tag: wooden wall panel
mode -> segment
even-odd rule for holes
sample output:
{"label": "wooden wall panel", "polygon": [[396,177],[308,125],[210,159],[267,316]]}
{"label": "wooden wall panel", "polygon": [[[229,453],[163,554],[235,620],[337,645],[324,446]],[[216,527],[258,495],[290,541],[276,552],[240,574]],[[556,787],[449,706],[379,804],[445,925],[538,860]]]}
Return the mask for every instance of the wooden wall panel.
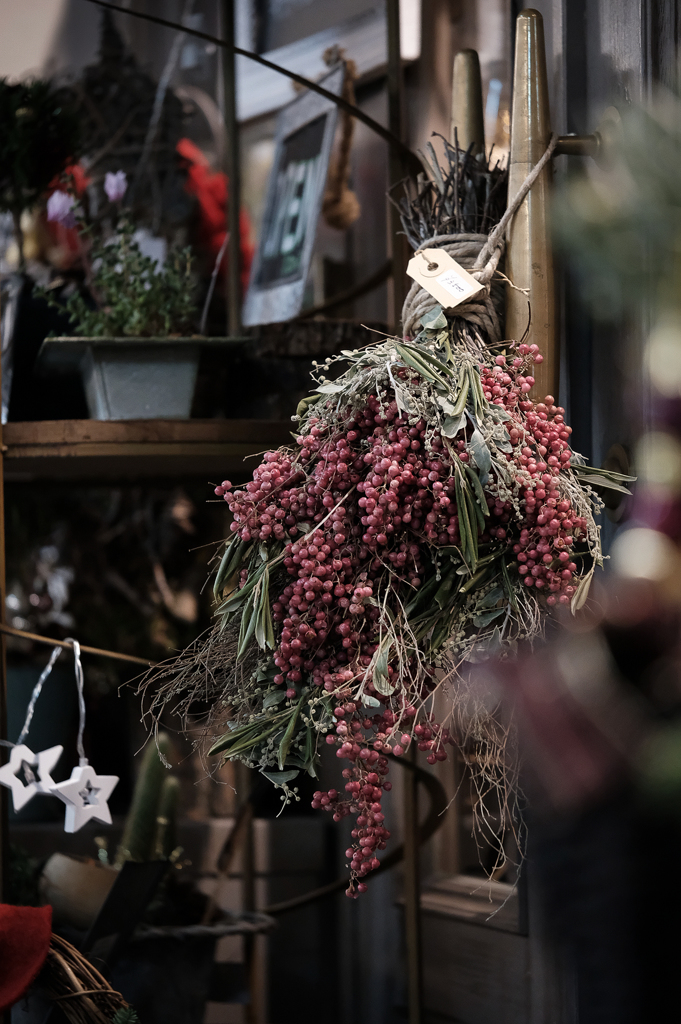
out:
{"label": "wooden wall panel", "polygon": [[529,943],[526,937],[496,930],[487,926],[472,925],[452,918],[426,912],[423,923],[426,1008],[449,1019],[467,1024],[529,1024]]}

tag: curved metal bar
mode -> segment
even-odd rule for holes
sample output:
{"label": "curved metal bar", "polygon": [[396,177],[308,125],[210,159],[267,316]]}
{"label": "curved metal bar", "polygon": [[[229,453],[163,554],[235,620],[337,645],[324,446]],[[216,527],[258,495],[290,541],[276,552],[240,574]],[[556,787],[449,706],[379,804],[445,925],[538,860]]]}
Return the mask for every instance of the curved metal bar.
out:
{"label": "curved metal bar", "polygon": [[391,276],[393,271],[392,260],[388,260],[371,275],[355,285],[321,303],[304,310],[294,318],[294,322],[319,315],[345,303],[361,297],[377,288]]}
{"label": "curved metal bar", "polygon": [[[423,844],[436,832],[443,822],[443,816],[449,802],[445,790],[437,777],[424,769],[406,760],[389,755],[391,759],[416,774],[417,778],[427,789],[430,799],[429,813],[419,828],[419,845]],[[328,884],[293,898],[264,908],[261,912],[270,915],[275,915],[287,912],[347,888],[350,878],[342,877]],[[371,873],[372,878],[393,867],[403,859],[405,845],[401,844],[381,861],[380,867]]]}
{"label": "curved metal bar", "polygon": [[[253,52],[234,46],[233,53],[243,56],[288,77],[304,87],[316,92],[334,103],[340,108],[363,123],[382,138],[406,160],[411,170],[415,175],[425,171],[417,155],[388,129],[365,113],[359,108],[327,90],[315,82],[272,62]],[[229,47],[223,39],[160,17],[121,7],[106,0],[85,0],[100,7],[179,31],[206,41],[223,48]]]}

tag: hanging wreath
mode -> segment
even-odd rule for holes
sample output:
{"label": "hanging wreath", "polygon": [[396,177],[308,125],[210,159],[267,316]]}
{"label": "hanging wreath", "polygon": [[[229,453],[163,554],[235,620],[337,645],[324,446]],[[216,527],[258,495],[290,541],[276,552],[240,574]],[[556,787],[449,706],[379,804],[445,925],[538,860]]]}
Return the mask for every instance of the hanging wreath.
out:
{"label": "hanging wreath", "polygon": [[[494,234],[440,235],[442,221],[475,232],[503,173],[455,147],[446,148],[449,165],[403,203],[405,227],[417,243],[444,244],[486,284],[482,296],[450,315],[413,287],[405,305],[405,323],[414,327],[413,309],[421,304],[416,337],[384,340],[330,359],[314,375],[316,390],[297,407],[295,445],[267,453],[244,488],[225,482],[215,490],[230,505],[232,531],[214,579],[217,623],[211,634],[144,683],[162,682],[152,693],[151,713],[157,715],[170,699],[186,715],[197,698],[210,701],[210,754],[246,762],[283,789],[283,800],[298,799],[293,781],[302,770],[315,777],[323,744],[333,746],[344,764],[345,791],[315,792],[312,806],[329,810],[337,822],[350,813],[357,815],[347,855],[352,876],[348,895],[361,893],[389,838],[380,802],[389,787],[387,754],[401,756],[415,742],[431,765],[446,758],[448,743],[462,743],[462,729],[487,748],[477,770],[509,796],[514,774],[503,752],[503,728],[487,710],[471,717],[456,713],[466,695],[465,666],[542,635],[547,615],[564,605],[577,610],[586,599],[593,571],[603,563],[596,514],[602,505],[591,483],[624,489],[625,478],[594,476],[570,446],[570,429],[552,395],[534,402],[532,368],[543,359],[536,345],[502,340],[491,282],[503,249],[503,218]],[[435,721],[432,700],[439,687],[450,693],[453,718]]]}

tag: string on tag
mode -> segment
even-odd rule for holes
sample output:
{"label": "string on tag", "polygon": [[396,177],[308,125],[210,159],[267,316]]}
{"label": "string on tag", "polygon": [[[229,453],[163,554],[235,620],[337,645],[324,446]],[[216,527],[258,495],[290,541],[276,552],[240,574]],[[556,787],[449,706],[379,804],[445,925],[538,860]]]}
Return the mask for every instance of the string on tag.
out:
{"label": "string on tag", "polygon": [[78,641],[70,637],[65,640],[72,645],[74,656],[74,664],[76,680],[78,691],[79,713],[79,725],[77,741],[77,750],[79,758],[79,766],[85,766],[89,764],[88,760],[85,755],[83,740],[86,716],[86,711],[84,697],[84,679],[80,653],[80,645]]}
{"label": "string on tag", "polygon": [[50,674],[55,663],[62,651],[62,647],[55,647],[52,652],[49,661],[41,673],[37,682],[34,688],[29,702],[25,722],[15,744],[6,740],[0,740],[0,745],[7,747],[19,746],[23,743],[28,733],[35,710],[35,706],[44,684]]}
{"label": "string on tag", "polygon": [[438,264],[435,262],[430,260],[422,249],[417,249],[414,255],[421,255],[425,259],[427,263],[427,267],[428,271],[432,272],[438,268]]}

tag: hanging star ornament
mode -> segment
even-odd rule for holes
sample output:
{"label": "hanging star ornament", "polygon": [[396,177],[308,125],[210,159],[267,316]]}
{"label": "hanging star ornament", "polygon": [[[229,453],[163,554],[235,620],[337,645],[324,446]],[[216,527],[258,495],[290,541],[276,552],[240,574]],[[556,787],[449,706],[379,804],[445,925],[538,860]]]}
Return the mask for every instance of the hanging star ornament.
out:
{"label": "hanging star ornament", "polygon": [[12,793],[14,810],[18,811],[36,795],[50,795],[55,784],[50,774],[56,765],[63,750],[62,746],[58,745],[34,754],[25,743],[12,746],[9,761],[0,768],[0,784],[10,789]]}
{"label": "hanging star ornament", "polygon": [[98,775],[89,764],[85,763],[73,768],[70,779],[52,786],[50,792],[61,799],[66,804],[65,823],[64,828],[67,833],[74,833],[91,819],[104,824],[111,824],[112,820],[107,801],[119,780],[118,776]]}

